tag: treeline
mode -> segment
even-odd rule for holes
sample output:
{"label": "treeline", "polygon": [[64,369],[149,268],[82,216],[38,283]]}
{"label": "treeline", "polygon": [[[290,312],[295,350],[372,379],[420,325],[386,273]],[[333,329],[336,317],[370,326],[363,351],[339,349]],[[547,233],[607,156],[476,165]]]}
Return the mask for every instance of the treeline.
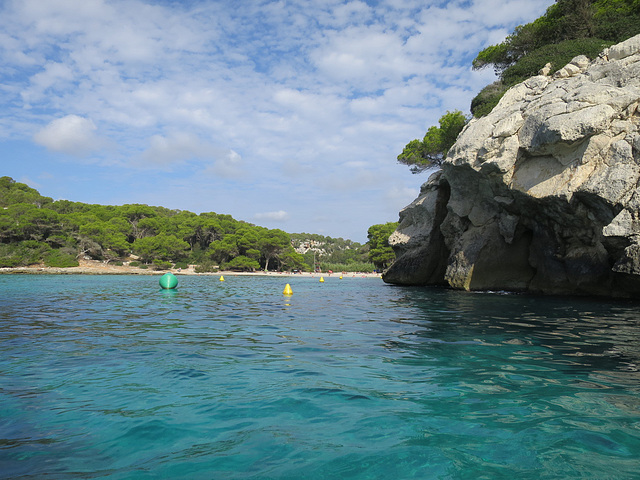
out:
{"label": "treeline", "polygon": [[0,178],[0,267],[17,267],[43,263],[48,266],[61,267],[77,266],[81,258],[97,260],[119,264],[125,261],[142,268],[185,268],[189,265],[197,265],[196,270],[202,272],[224,269],[251,271],[260,269],[273,271],[312,270],[321,262],[331,262],[337,270],[354,271],[372,271],[375,267],[368,257],[369,247],[347,240],[322,237],[327,249],[309,262],[309,255],[296,252],[293,245],[313,235],[301,234],[291,235],[279,229],[269,229],[238,220],[229,215],[213,213],[196,214],[191,212],[138,204],[107,206],[60,200],[54,201],[28,186],[5,176]]}

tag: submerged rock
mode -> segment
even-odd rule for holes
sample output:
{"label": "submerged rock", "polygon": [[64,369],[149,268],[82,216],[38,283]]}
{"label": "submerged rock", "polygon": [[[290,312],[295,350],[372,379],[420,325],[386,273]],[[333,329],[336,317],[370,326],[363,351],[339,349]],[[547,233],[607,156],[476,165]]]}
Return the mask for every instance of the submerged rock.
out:
{"label": "submerged rock", "polygon": [[419,285],[445,285],[468,290],[498,289],[558,294],[587,294],[630,297],[640,293],[640,35],[607,49],[593,63],[581,56],[552,76],[538,75],[510,89],[489,115],[471,121],[462,132],[439,171],[422,186],[419,197],[401,212],[399,227],[389,239],[398,259],[382,277],[388,283]]}

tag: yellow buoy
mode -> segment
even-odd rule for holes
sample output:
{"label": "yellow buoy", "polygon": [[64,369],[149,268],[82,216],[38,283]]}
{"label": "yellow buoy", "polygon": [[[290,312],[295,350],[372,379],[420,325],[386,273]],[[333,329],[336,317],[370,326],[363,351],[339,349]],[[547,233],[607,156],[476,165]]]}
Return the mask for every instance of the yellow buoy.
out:
{"label": "yellow buoy", "polygon": [[291,290],[290,284],[286,284],[286,285],[283,292],[284,295],[292,295],[293,293],[292,288]]}
{"label": "yellow buoy", "polygon": [[323,277],[321,277],[319,281],[319,282],[323,283],[325,281]]}
{"label": "yellow buoy", "polygon": [[343,277],[344,276],[340,275],[339,279],[343,279]]}
{"label": "yellow buoy", "polygon": [[224,281],[224,276],[221,275],[219,281],[224,282],[225,280]]}

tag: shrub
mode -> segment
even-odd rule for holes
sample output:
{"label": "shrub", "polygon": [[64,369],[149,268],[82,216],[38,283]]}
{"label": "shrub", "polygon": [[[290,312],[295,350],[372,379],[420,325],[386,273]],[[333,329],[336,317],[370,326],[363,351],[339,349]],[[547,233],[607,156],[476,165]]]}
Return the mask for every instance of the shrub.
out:
{"label": "shrub", "polygon": [[553,73],[566,65],[574,58],[580,55],[584,55],[591,59],[596,58],[603,49],[611,45],[613,43],[597,38],[583,38],[579,39],[567,40],[556,44],[549,44],[537,49],[521,58],[513,65],[504,70],[502,74],[502,80],[505,85],[511,86],[523,81],[532,76],[537,75],[540,70],[549,62],[552,66],[551,73]]}
{"label": "shrub", "polygon": [[13,267],[24,266],[23,259],[18,253],[16,245],[4,244],[0,244],[0,267]]}
{"label": "shrub", "polygon": [[489,114],[498,103],[507,90],[507,88],[499,80],[483,88],[471,102],[471,111],[474,117],[478,118]]}
{"label": "shrub", "polygon": [[134,267],[139,267],[141,265],[139,261],[131,261],[129,264],[129,266]]}
{"label": "shrub", "polygon": [[157,270],[167,270],[171,268],[172,264],[171,262],[161,260],[157,259],[152,260],[154,265],[156,269]]}
{"label": "shrub", "polygon": [[45,258],[45,265],[51,267],[66,268],[79,266],[79,263],[75,255],[64,251],[64,249],[59,250],[53,250],[48,253]]}
{"label": "shrub", "polygon": [[174,268],[179,269],[187,269],[189,266],[187,262],[177,262],[176,264],[175,262]]}
{"label": "shrub", "polygon": [[28,240],[13,244],[0,244],[0,267],[15,267],[31,265],[42,262],[47,256],[51,249],[46,243],[33,240]]}
{"label": "shrub", "polygon": [[241,256],[236,257],[224,265],[224,268],[229,270],[252,271],[260,269],[260,265],[258,261],[245,256],[239,255]]}

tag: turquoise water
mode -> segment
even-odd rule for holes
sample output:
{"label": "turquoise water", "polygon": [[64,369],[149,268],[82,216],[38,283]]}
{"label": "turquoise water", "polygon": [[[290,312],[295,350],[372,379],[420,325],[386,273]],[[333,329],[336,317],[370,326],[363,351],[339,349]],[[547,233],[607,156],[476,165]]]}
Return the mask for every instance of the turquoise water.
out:
{"label": "turquoise water", "polygon": [[[277,277],[181,277],[177,291],[160,291],[157,277],[139,276],[0,276],[0,478],[221,479],[607,479],[640,478],[640,312],[638,304],[388,286],[378,279],[325,277],[325,284],[309,278]],[[287,282],[295,293],[289,298],[281,294]]]}

